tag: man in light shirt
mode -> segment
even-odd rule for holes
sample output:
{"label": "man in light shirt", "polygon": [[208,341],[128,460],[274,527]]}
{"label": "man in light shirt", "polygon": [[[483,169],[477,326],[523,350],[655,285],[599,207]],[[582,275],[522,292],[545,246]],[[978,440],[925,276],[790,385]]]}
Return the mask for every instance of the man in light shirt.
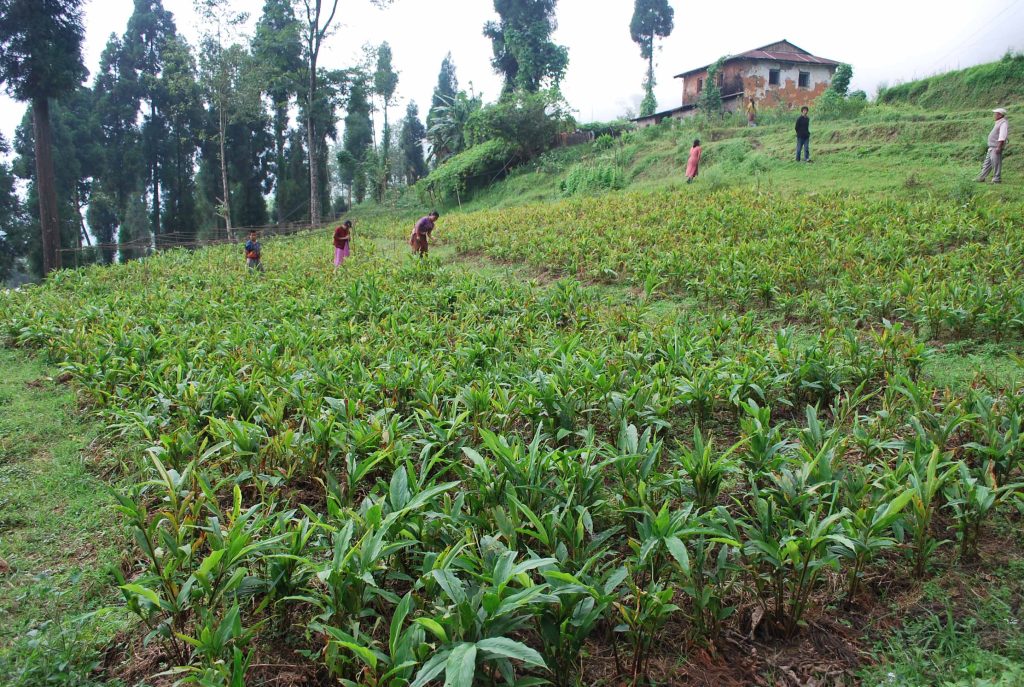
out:
{"label": "man in light shirt", "polygon": [[987,154],[978,181],[983,183],[991,170],[993,174],[992,183],[1001,183],[1001,168],[1003,153],[1008,140],[1008,123],[1006,117],[1007,111],[1001,107],[994,110],[995,124],[989,136]]}

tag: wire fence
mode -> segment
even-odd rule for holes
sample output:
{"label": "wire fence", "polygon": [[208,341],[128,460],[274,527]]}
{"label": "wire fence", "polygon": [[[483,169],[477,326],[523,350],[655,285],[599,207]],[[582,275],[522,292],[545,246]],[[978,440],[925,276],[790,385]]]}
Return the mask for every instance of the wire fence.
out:
{"label": "wire fence", "polygon": [[62,263],[69,268],[72,261],[76,267],[83,263],[95,262],[91,260],[83,260],[83,256],[92,256],[112,252],[146,253],[179,248],[194,249],[203,247],[237,243],[245,241],[251,231],[255,231],[262,237],[281,237],[327,229],[334,224],[336,219],[316,226],[309,223],[293,223],[281,225],[274,224],[261,226],[233,227],[230,233],[226,228],[220,227],[202,231],[203,238],[198,238],[196,233],[188,232],[171,232],[143,237],[129,241],[104,243],[94,243],[90,245],[64,248],[58,249],[62,257]]}

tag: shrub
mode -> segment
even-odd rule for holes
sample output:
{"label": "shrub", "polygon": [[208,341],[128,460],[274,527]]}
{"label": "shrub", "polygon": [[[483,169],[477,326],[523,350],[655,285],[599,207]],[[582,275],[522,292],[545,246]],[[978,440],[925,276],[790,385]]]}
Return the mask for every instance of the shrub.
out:
{"label": "shrub", "polygon": [[502,139],[493,139],[470,148],[451,158],[434,170],[420,182],[420,188],[435,199],[447,201],[488,185],[504,175],[520,158],[517,146]]}
{"label": "shrub", "polygon": [[877,102],[885,104],[907,103],[929,108],[973,108],[988,102],[1014,102],[1024,96],[1024,53],[1008,52],[998,61],[976,66],[890,87],[879,86]]}
{"label": "shrub", "polygon": [[577,165],[572,168],[559,186],[563,196],[571,196],[579,194],[587,194],[622,189],[625,185],[625,177],[620,167],[609,164],[595,164],[591,165]]}
{"label": "shrub", "polygon": [[760,153],[749,154],[740,166],[741,171],[752,176],[763,174],[771,170],[775,165],[775,160],[767,155]]}
{"label": "shrub", "polygon": [[609,149],[613,146],[614,142],[613,138],[608,134],[602,134],[595,140],[594,147],[596,151],[605,151]]}
{"label": "shrub", "polygon": [[956,204],[960,206],[966,206],[972,203],[977,192],[976,183],[973,177],[963,177],[958,180],[953,187],[950,193],[950,199]]}
{"label": "shrub", "polygon": [[724,141],[709,149],[706,154],[706,161],[710,162],[727,164],[731,167],[743,164],[752,149],[750,143],[745,139],[733,139]]}
{"label": "shrub", "polygon": [[701,171],[697,179],[708,191],[713,192],[725,187],[727,183],[727,178],[725,173],[719,168],[713,168],[706,171]]}
{"label": "shrub", "polygon": [[850,97],[846,97],[833,90],[827,90],[815,100],[815,111],[818,117],[825,119],[847,119],[857,117],[867,105],[866,95],[862,92],[858,92]]}
{"label": "shrub", "polygon": [[575,124],[560,96],[552,91],[532,94],[518,93],[506,96],[496,103],[486,106],[471,116],[466,127],[468,143],[473,146],[496,139],[516,142],[523,160],[528,160],[538,155],[550,147],[557,134],[575,129]]}

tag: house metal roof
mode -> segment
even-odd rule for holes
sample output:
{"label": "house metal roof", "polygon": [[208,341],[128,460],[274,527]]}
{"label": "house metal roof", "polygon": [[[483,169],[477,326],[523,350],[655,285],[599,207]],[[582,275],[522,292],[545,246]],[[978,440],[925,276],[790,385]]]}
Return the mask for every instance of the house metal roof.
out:
{"label": "house metal roof", "polygon": [[[831,66],[838,66],[841,62],[815,56],[784,39],[767,45],[734,55],[728,56],[722,64],[744,59],[805,64],[815,64]],[[708,64],[676,75],[675,78],[683,78],[689,75],[706,70],[712,65]],[[765,49],[782,43],[787,43],[797,51],[770,51]]]}

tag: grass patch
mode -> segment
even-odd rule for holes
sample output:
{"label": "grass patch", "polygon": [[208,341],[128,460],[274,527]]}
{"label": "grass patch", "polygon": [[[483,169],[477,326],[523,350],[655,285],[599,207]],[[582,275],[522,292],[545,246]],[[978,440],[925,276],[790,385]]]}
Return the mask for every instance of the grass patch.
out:
{"label": "grass patch", "polygon": [[123,623],[119,615],[101,608],[112,599],[107,567],[119,560],[122,546],[111,501],[101,479],[95,474],[92,453],[101,427],[76,413],[74,392],[53,379],[51,370],[18,352],[0,348],[0,367],[5,371],[0,383],[0,556],[3,560],[0,594],[0,682],[6,685],[92,685],[91,675],[99,660],[99,652]]}

